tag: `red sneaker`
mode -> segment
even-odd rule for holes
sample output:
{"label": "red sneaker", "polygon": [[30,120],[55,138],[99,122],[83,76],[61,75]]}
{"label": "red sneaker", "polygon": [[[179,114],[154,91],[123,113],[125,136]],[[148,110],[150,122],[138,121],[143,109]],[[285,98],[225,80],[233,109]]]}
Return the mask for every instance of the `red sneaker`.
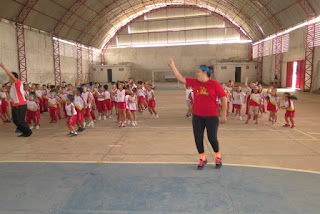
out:
{"label": "red sneaker", "polygon": [[246,121],[245,124],[248,124],[248,121]]}
{"label": "red sneaker", "polygon": [[202,170],[203,169],[205,164],[207,164],[207,160],[204,160],[200,159],[199,162],[198,166],[198,170]]}
{"label": "red sneaker", "polygon": [[3,125],[4,127],[7,123],[8,122],[3,122],[2,126]]}
{"label": "red sneaker", "polygon": [[290,127],[290,124],[286,124],[284,125],[282,126],[284,127]]}
{"label": "red sneaker", "polygon": [[222,159],[221,158],[217,158],[216,156],[215,160],[216,164],[215,168],[217,169],[221,168],[222,164]]}
{"label": "red sneaker", "polygon": [[291,125],[291,128],[295,128],[295,125]]}

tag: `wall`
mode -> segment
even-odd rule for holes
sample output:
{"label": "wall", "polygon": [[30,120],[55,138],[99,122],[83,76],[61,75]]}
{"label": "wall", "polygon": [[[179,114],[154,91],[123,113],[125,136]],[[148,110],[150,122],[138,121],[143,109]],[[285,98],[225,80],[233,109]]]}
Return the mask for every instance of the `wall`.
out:
{"label": "wall", "polygon": [[114,82],[119,81],[123,81],[123,79],[125,76],[126,74],[129,78],[130,74],[130,68],[129,66],[113,65],[94,65],[94,82],[104,83],[108,82],[112,82],[108,79],[108,74],[107,70],[110,69],[112,69],[112,81]]}
{"label": "wall", "polygon": [[[296,61],[305,59],[305,47],[306,31],[306,27],[304,27],[291,32],[290,31],[289,48],[288,52],[283,54],[282,70],[281,77],[281,86],[284,87],[286,86],[286,80],[287,62]],[[275,55],[271,55],[263,57],[263,82],[266,84],[273,82],[275,66]],[[312,91],[318,90],[320,87],[320,70],[319,72],[320,61],[318,60],[320,57],[320,47],[315,47],[314,58],[314,66],[312,84]]]}
{"label": "wall", "polygon": [[[227,82],[230,80],[235,81],[235,71],[236,67],[241,67],[241,82],[245,82],[246,77],[248,77],[248,82],[255,82],[256,80],[256,63],[254,62],[246,62],[238,63],[234,62],[230,63],[224,62],[226,63],[217,63],[214,67],[215,72],[214,73],[216,79],[221,82]],[[227,69],[222,69],[222,65],[227,67]],[[248,65],[248,70],[247,68]]]}
{"label": "wall", "polygon": [[231,57],[248,59],[248,44],[224,44],[222,45],[203,45],[181,46],[167,47],[137,48],[115,49],[109,49],[104,53],[106,64],[124,64],[128,63],[132,64],[131,69],[131,77],[138,79],[151,79],[152,75],[152,71],[171,71],[167,63],[169,58],[172,57],[179,71],[187,76],[193,75],[198,66],[202,64],[209,65],[213,65],[220,61]]}
{"label": "wall", "polygon": [[[29,28],[25,28],[26,51],[28,82],[41,83],[39,84],[50,83],[54,83],[54,78],[53,45],[51,35]],[[0,20],[0,33],[1,37],[0,44],[0,59],[10,71],[14,71],[19,73],[18,63],[17,40],[17,34],[14,25],[5,20]],[[60,45],[60,51],[61,55],[60,59],[62,76],[62,80],[74,84],[77,77],[77,69],[76,48],[71,45]],[[88,82],[88,72],[89,68],[88,59],[88,49],[83,49],[82,64],[83,76]],[[0,72],[0,82],[7,82],[9,79],[2,69]],[[95,63],[99,63],[101,59],[95,58]],[[66,48],[67,48],[70,53],[66,54]]]}
{"label": "wall", "polygon": [[[17,48],[16,31],[14,27],[8,23],[0,22],[0,33],[1,37],[0,42],[0,62],[3,62],[6,67],[11,71],[19,72],[18,71],[18,62],[17,58],[18,58]],[[8,77],[2,69],[1,67],[0,69],[0,81],[2,82],[6,82],[10,79]]]}

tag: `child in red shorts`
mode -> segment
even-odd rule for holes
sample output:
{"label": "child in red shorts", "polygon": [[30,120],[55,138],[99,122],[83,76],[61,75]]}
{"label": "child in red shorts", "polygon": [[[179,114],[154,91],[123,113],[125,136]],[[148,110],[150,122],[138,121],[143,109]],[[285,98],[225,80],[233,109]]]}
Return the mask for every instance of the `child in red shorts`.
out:
{"label": "child in red shorts", "polygon": [[[39,119],[38,114],[39,104],[34,100],[36,100],[36,96],[35,93],[31,92],[29,95],[29,99],[27,101],[27,108],[26,117],[26,121],[30,128],[31,129],[35,128],[34,127],[35,125],[36,129],[39,129]],[[32,121],[34,122],[34,126],[32,126]]]}
{"label": "child in red shorts", "polygon": [[58,107],[59,101],[60,101],[58,97],[56,96],[57,92],[53,90],[54,91],[50,91],[50,97],[48,99],[48,104],[50,119],[51,117],[50,123],[55,123],[57,122],[58,112]]}
{"label": "child in red shorts", "polygon": [[[3,85],[2,89],[1,87],[0,98],[2,102],[1,106],[0,106],[2,111],[2,115],[4,120],[4,123],[10,123],[11,122],[9,112],[9,107],[8,96],[9,98],[7,91],[7,90]],[[2,124],[4,125],[6,124]]]}
{"label": "child in red shorts", "polygon": [[66,123],[68,128],[70,132],[67,136],[74,137],[74,136],[78,136],[78,134],[74,127],[76,127],[75,126],[77,119],[77,113],[75,109],[75,107],[73,103],[74,99],[74,96],[72,95],[68,95],[67,100],[65,104],[65,108],[67,116],[67,121]]}
{"label": "child in red shorts", "polygon": [[112,108],[111,101],[111,95],[109,91],[108,90],[108,85],[105,85],[103,86],[105,90],[105,100],[104,100],[106,108],[106,117],[111,118],[111,112]]}
{"label": "child in red shorts", "polygon": [[293,94],[292,96],[291,94],[287,92],[283,94],[283,98],[285,102],[284,104],[285,105],[280,108],[285,109],[286,109],[285,117],[286,123],[284,126],[285,127],[290,127],[289,118],[291,123],[291,128],[294,128],[295,126],[294,120],[295,114],[295,109],[292,101],[290,100],[297,100],[297,99]]}
{"label": "child in red shorts", "polygon": [[156,101],[154,92],[153,90],[154,88],[152,84],[147,84],[146,87],[147,91],[148,105],[148,109],[152,119],[156,119],[160,117],[159,116],[156,111],[155,109],[156,105]]}

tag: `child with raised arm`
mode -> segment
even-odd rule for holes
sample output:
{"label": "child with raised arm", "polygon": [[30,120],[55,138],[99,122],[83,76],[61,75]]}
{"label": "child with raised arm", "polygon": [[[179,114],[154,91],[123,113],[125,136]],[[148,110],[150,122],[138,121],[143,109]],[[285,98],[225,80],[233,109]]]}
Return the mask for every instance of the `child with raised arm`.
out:
{"label": "child with raised arm", "polygon": [[277,112],[280,106],[280,98],[278,96],[277,89],[273,88],[274,87],[269,87],[268,92],[267,90],[268,98],[267,109],[270,113],[269,114],[269,121],[273,122],[272,123],[272,124],[276,124],[274,123],[277,122]]}

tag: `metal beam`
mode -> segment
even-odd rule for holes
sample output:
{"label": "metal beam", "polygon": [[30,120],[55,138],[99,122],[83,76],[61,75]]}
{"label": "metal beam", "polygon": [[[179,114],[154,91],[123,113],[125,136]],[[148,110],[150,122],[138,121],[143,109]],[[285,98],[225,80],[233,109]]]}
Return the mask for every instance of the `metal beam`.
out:
{"label": "metal beam", "polygon": [[18,60],[20,79],[22,82],[26,82],[28,81],[27,74],[27,70],[26,55],[25,38],[24,29],[24,25],[20,23],[16,23],[17,38],[18,54]]}
{"label": "metal beam", "polygon": [[88,75],[89,73],[89,82],[93,82],[94,81],[94,77],[93,62],[93,51],[92,47],[89,47],[88,50],[88,58],[89,70]]}
{"label": "metal beam", "polygon": [[281,80],[282,62],[283,57],[282,46],[282,36],[278,36],[274,39],[275,45],[275,62],[274,79],[273,86],[276,87],[281,87]]}
{"label": "metal beam", "polygon": [[304,86],[303,90],[306,92],[310,92],[311,90],[312,84],[312,80],[314,64],[314,55],[315,47],[314,47],[316,32],[316,24],[309,24],[307,27],[306,37],[305,54],[305,73]]}
{"label": "metal beam", "polygon": [[277,31],[281,30],[283,28],[280,22],[271,12],[266,6],[262,4],[261,0],[250,0],[251,3],[262,12],[267,19],[268,19],[275,29]]}
{"label": "metal beam", "polygon": [[[183,5],[185,6],[177,5],[169,5],[169,6],[161,8],[156,9],[145,13],[138,17],[136,19],[145,15],[148,14],[160,11],[161,10],[165,10],[169,8],[184,8],[197,10],[205,12],[210,12],[210,16],[211,15],[218,18],[222,20],[231,26],[242,36],[247,37],[239,27],[234,25],[230,20],[223,16],[219,14],[208,10],[204,8],[200,8],[195,6],[189,5]],[[135,19],[133,20],[132,20],[122,27],[117,31],[117,34],[116,34],[112,37],[115,38],[118,33],[123,29],[125,28],[133,22],[135,21]],[[104,52],[108,49],[107,48],[112,41],[113,39],[110,39],[108,43],[105,44],[102,50],[102,52]],[[180,30],[183,31],[188,31],[186,30]],[[193,30],[188,30],[191,31]],[[212,29],[214,29],[213,27]],[[197,30],[196,28],[195,30]]]}
{"label": "metal beam", "polygon": [[28,0],[24,5],[22,10],[20,12],[17,18],[16,22],[22,23],[23,24],[26,19],[31,11],[38,1],[39,0]]}
{"label": "metal beam", "polygon": [[38,1],[39,0],[28,0],[24,5],[18,16],[16,20],[17,43],[18,49],[18,60],[20,79],[23,83],[28,81],[27,75],[26,50],[25,40],[24,25],[23,25],[26,19],[31,11]]}
{"label": "metal beam", "polygon": [[55,84],[56,86],[61,85],[61,72],[60,55],[60,43],[58,39],[53,39],[52,37],[53,45],[53,52],[54,64],[54,68]]}
{"label": "metal beam", "polygon": [[82,71],[82,45],[78,43],[76,44],[77,54],[77,81],[81,80],[83,78]]}
{"label": "metal beam", "polygon": [[[247,32],[252,35],[254,34],[256,39],[258,40],[263,38],[263,35],[258,26],[255,22],[244,14],[245,13],[239,12],[241,10],[229,2],[225,1],[220,1],[220,5],[221,5],[225,8],[231,11],[235,14],[235,18],[237,16],[248,26],[251,31],[252,32]],[[101,27],[94,33],[95,37],[94,35],[88,44],[93,45],[98,38],[107,30],[109,30],[110,24],[113,21],[107,20],[106,21],[107,23],[102,27]],[[191,2],[185,1],[185,5],[178,5],[181,7],[186,7],[190,6],[197,7],[196,3],[193,2],[191,6]],[[145,5],[141,4],[141,7],[145,7]],[[215,2],[219,2],[219,0],[214,0]],[[117,4],[120,4],[120,2],[116,1]],[[103,17],[106,15],[104,13]],[[169,4],[167,7],[170,6]],[[249,37],[253,38],[252,36]]]}
{"label": "metal beam", "polygon": [[251,61],[253,60],[253,48],[252,43],[249,43],[248,46],[248,60]]}
{"label": "metal beam", "polygon": [[57,24],[54,29],[54,35],[58,37],[60,32],[64,26],[65,26],[67,22],[71,17],[79,8],[79,7],[84,4],[83,3],[82,1],[76,1],[65,14],[62,18]]}
{"label": "metal beam", "polygon": [[[316,32],[316,24],[309,24],[307,27],[306,34],[305,55],[305,73],[304,86],[303,90],[307,92],[311,91],[312,84],[312,80],[314,64],[314,51],[315,47],[314,47]],[[312,7],[308,0],[297,0],[297,1],[306,14],[309,20],[313,19],[315,16],[315,11]]]}
{"label": "metal beam", "polygon": [[261,83],[262,83],[263,69],[263,43],[259,43],[258,46],[258,52],[257,65],[257,69],[256,80]]}

